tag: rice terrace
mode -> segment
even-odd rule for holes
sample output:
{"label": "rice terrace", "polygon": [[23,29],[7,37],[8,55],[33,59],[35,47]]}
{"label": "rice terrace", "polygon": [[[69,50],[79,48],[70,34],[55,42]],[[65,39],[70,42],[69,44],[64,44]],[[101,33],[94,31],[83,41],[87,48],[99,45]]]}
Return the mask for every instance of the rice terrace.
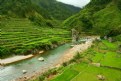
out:
{"label": "rice terrace", "polygon": [[121,0],[0,0],[0,81],[121,81],[121,22]]}

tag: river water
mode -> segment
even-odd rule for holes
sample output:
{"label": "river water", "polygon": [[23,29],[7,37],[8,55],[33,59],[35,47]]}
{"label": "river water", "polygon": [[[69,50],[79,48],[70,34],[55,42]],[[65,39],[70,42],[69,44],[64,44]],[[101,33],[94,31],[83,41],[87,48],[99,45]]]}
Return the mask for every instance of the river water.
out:
{"label": "river water", "polygon": [[[16,79],[22,76],[24,76],[24,73],[23,75],[22,70],[27,70],[26,76],[28,74],[30,74],[37,71],[37,70],[42,71],[43,71],[44,68],[48,68],[53,66],[64,53],[65,52],[70,48],[70,44],[65,44],[63,45],[58,47],[52,50],[48,51],[41,55],[39,55],[30,59],[18,62],[4,67],[0,67],[0,81],[11,81]],[[41,62],[42,61],[38,61],[39,56],[40,57],[44,57],[45,61]]]}

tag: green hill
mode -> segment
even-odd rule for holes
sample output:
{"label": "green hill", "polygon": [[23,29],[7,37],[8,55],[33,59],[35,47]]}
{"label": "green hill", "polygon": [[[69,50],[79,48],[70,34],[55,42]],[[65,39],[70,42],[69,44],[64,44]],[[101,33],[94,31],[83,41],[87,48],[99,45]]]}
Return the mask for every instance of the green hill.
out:
{"label": "green hill", "polygon": [[37,12],[34,4],[33,6],[31,0],[0,0],[0,13],[1,15],[5,15],[15,17],[26,17],[30,15],[32,15],[36,12]]}
{"label": "green hill", "polygon": [[74,14],[80,10],[80,8],[69,5],[59,2],[58,2],[55,0],[50,0],[52,1],[48,0],[8,0],[10,1],[6,0],[0,0],[0,14],[4,15],[8,14],[7,15],[14,17],[28,17],[35,14],[35,13],[39,13],[40,14],[45,18],[49,19],[53,18],[61,20],[65,19]]}
{"label": "green hill", "polygon": [[45,26],[41,27],[36,25],[32,22],[27,19],[28,18],[23,19],[22,17],[22,19],[18,18],[13,18],[9,19],[6,19],[1,21],[1,25],[0,26],[1,30],[0,43],[0,58],[9,57],[7,56],[22,54],[26,55],[27,54],[36,54],[39,50],[48,49],[52,49],[53,45],[53,44],[57,44],[57,45],[62,43],[68,40],[69,36],[69,31],[63,29],[55,28],[50,28]]}
{"label": "green hill", "polygon": [[72,6],[72,5],[65,4],[60,2],[58,2],[55,0],[32,0],[33,3],[39,6],[42,12],[40,13],[46,18],[50,18],[48,19],[54,18],[59,20],[63,20],[69,17],[78,12],[79,12],[80,8]]}
{"label": "green hill", "polygon": [[63,25],[69,27],[67,28],[72,28],[74,27],[80,29],[80,31],[85,32],[90,32],[94,34],[106,35],[112,32],[112,31],[115,32],[110,35],[114,34],[113,35],[115,34],[116,35],[115,31],[116,31],[118,35],[119,34],[121,33],[120,29],[121,31],[121,22],[120,24],[121,18],[121,8],[120,10],[121,1],[119,0],[114,0],[116,1],[112,0],[91,0],[91,2],[78,13],[79,14],[74,15],[71,17],[67,19],[63,22]]}
{"label": "green hill", "polygon": [[[63,43],[68,40],[70,36],[70,32],[66,30],[61,28],[59,24],[60,22],[60,20],[62,20],[66,18],[79,11],[81,9],[79,8],[61,3],[54,0],[52,0],[50,3],[50,0],[9,0],[0,0],[0,29],[1,33],[0,40],[0,58],[5,58],[12,55],[29,54],[35,54],[40,50],[45,49],[49,49],[53,48],[53,44],[55,44],[59,45]],[[65,15],[64,17],[62,14],[62,13]],[[72,14],[69,14],[70,13]]]}

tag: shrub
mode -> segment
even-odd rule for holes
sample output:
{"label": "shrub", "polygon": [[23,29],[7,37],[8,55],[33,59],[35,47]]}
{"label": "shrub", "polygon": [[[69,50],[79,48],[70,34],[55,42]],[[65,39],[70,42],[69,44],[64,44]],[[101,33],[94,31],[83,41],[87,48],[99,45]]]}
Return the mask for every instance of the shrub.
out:
{"label": "shrub", "polygon": [[43,75],[39,77],[39,81],[43,81],[45,78],[45,76]]}
{"label": "shrub", "polygon": [[64,67],[68,65],[68,64],[69,63],[65,62],[62,64]]}

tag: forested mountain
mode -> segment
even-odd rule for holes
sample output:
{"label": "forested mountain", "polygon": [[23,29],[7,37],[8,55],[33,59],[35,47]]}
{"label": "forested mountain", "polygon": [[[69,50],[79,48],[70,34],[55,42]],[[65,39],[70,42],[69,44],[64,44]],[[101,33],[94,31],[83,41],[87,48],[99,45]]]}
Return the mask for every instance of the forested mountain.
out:
{"label": "forested mountain", "polygon": [[71,16],[71,15],[76,13],[79,12],[80,8],[72,6],[73,5],[69,5],[59,2],[58,2],[55,0],[32,0],[33,3],[37,4],[40,8],[42,12],[40,13],[46,18],[50,18],[48,19],[53,18],[61,20],[60,19],[62,20],[67,18]]}
{"label": "forested mountain", "polygon": [[18,16],[21,17],[27,17],[37,14],[35,13],[39,13],[39,15],[41,15],[45,18],[49,19],[53,18],[58,19],[60,20],[65,19],[75,13],[79,11],[81,9],[70,5],[69,5],[59,2],[58,2],[55,0],[0,0],[0,14],[3,15],[8,15],[14,17]]}
{"label": "forested mountain", "polygon": [[119,35],[121,32],[121,22],[120,24],[121,18],[121,1],[119,0],[90,0],[92,1],[77,14],[72,16],[64,21],[63,24],[65,26],[67,26],[67,28],[72,28],[74,27],[80,29],[81,32],[90,32],[94,34],[107,35],[112,36]]}
{"label": "forested mountain", "polygon": [[40,26],[45,25],[46,25],[47,22],[46,22],[45,18],[41,15],[40,10],[40,8],[36,5],[35,5],[30,1],[32,0],[0,0],[0,14],[1,16],[0,17],[2,22],[2,19],[15,18],[26,18],[40,25]]}
{"label": "forested mountain", "polygon": [[30,14],[34,14],[37,10],[37,7],[36,9],[34,4],[33,6],[30,0],[0,0],[0,14],[2,15],[6,15],[14,17],[18,17],[16,16],[21,17],[26,17]]}

